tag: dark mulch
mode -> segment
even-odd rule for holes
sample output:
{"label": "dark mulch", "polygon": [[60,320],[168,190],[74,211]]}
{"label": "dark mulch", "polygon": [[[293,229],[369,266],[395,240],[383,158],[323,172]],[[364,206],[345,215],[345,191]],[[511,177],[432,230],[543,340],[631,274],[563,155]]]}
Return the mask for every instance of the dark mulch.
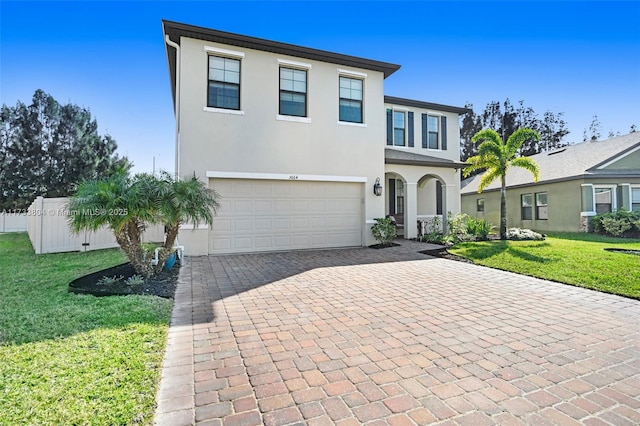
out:
{"label": "dark mulch", "polygon": [[[124,281],[135,274],[133,267],[130,263],[126,263],[81,277],[73,281],[69,285],[69,291],[78,294],[87,294],[97,296],[132,295],[152,295],[167,298],[173,298],[177,284],[179,269],[177,265],[169,271],[163,271],[159,274],[145,280],[145,282],[139,285],[128,285]],[[122,280],[113,284],[98,284],[99,280],[104,277],[115,277],[123,276]]]}
{"label": "dark mulch", "polygon": [[604,250],[612,252],[618,252],[626,254],[639,255],[640,257],[640,250],[627,249],[623,248],[604,248]]}
{"label": "dark mulch", "polygon": [[442,248],[420,251],[421,254],[423,254],[435,257],[458,261],[473,264],[475,263],[472,260],[456,255],[449,253],[446,247],[442,247]]}
{"label": "dark mulch", "polygon": [[387,244],[377,244],[368,246],[369,248],[376,249],[382,249],[392,247],[400,246],[400,244],[396,243],[391,243]]}

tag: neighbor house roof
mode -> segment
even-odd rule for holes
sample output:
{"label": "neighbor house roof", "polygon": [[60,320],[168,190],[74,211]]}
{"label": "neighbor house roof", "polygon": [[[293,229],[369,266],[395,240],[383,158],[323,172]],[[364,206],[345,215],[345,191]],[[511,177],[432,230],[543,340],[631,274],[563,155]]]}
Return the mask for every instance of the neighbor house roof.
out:
{"label": "neighbor house roof", "polygon": [[446,159],[419,154],[411,152],[398,150],[390,148],[385,148],[385,164],[415,165],[420,166],[442,167],[451,168],[461,168],[467,165],[466,164]]}
{"label": "neighbor house roof", "polygon": [[[626,135],[617,137],[606,140],[585,142],[567,146],[553,151],[540,153],[529,157],[538,163],[540,170],[540,179],[538,183],[549,183],[580,178],[591,177],[640,177],[640,163],[637,170],[628,169],[616,170],[602,168],[612,162],[640,149],[640,131]],[[508,170],[506,178],[507,187],[531,186],[534,182],[531,173],[521,168],[513,167]],[[461,194],[465,194],[477,192],[481,175],[477,175],[462,182]],[[496,180],[483,191],[500,190],[500,181]]]}
{"label": "neighbor house roof", "polygon": [[[331,63],[346,66],[382,72],[385,78],[389,76],[399,69],[400,65],[337,53],[269,40],[217,30],[170,21],[162,20],[164,34],[168,35],[171,41],[180,44],[180,38],[185,37],[268,52]],[[171,47],[165,44],[169,65],[172,84],[172,88],[175,88],[176,59],[174,54],[170,54]]]}
{"label": "neighbor house roof", "polygon": [[460,107],[459,107],[428,102],[390,96],[384,96],[384,102],[386,103],[398,105],[407,106],[426,109],[449,112],[460,114],[464,114],[472,110]]}

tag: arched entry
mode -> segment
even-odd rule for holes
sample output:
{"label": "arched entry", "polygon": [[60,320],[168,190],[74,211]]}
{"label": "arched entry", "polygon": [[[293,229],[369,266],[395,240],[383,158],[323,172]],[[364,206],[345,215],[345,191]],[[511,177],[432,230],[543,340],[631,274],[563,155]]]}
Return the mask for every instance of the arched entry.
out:
{"label": "arched entry", "polygon": [[442,229],[446,234],[447,228],[447,213],[446,208],[447,204],[445,186],[445,181],[440,176],[433,174],[427,174],[418,179],[417,194],[417,217],[418,221],[433,221],[434,217],[442,225]]}

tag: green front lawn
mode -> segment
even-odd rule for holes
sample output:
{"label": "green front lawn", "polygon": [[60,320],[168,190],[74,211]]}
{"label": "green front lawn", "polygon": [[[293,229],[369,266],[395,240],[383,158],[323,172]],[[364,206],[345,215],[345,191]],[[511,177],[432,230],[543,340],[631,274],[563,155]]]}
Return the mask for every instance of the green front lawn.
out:
{"label": "green front lawn", "polygon": [[605,248],[622,248],[632,250],[640,250],[640,240],[605,237],[600,235],[576,233],[555,233],[550,235],[543,241],[496,241],[460,243],[449,249],[451,253],[471,259],[478,264],[541,278],[630,297],[640,299],[640,256],[631,254],[604,251]]}
{"label": "green front lawn", "polygon": [[77,277],[122,263],[126,260],[118,249],[81,253],[35,255],[26,233],[0,235],[0,408],[0,425],[27,424],[152,424],[155,400],[171,308],[171,301],[150,296],[98,297],[68,294],[68,283]]}

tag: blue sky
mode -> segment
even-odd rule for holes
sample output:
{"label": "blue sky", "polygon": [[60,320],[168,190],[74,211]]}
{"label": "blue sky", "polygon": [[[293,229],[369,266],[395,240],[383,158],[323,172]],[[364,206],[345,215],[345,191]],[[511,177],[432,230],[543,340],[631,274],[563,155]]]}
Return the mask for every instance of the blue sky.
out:
{"label": "blue sky", "polygon": [[117,140],[120,152],[135,162],[135,171],[151,171],[154,156],[157,168],[173,171],[174,123],[166,59],[162,36],[161,18],[175,21],[400,64],[402,68],[385,81],[385,94],[459,106],[471,101],[478,113],[489,101],[510,98],[513,103],[523,100],[541,116],[545,111],[564,112],[571,133],[566,140],[578,142],[595,114],[599,117],[604,137],[611,131],[627,134],[632,123],[640,127],[640,1],[610,2],[589,1],[487,2],[478,1],[456,2],[231,2],[111,1],[37,2],[0,0],[0,103],[14,105],[19,99],[27,104],[38,87],[62,102],[72,102],[90,109],[97,119],[100,133],[109,133]]}

